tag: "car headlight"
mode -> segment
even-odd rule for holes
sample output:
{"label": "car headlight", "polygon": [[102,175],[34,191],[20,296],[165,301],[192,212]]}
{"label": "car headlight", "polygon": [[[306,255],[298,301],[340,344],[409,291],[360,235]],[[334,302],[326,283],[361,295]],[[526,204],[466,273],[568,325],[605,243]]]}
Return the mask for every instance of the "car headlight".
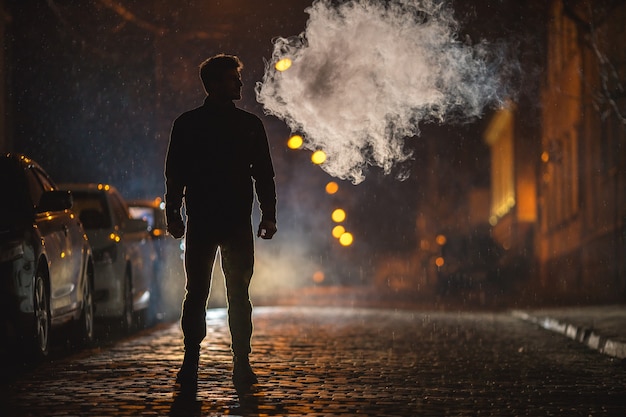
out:
{"label": "car headlight", "polygon": [[19,258],[24,255],[24,246],[22,241],[11,241],[4,244],[0,247],[0,262],[5,262],[14,260]]}

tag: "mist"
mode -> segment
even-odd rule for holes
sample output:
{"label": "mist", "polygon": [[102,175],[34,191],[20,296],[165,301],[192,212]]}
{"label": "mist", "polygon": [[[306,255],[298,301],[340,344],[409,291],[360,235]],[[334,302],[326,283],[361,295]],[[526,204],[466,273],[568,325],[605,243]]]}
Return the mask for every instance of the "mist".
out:
{"label": "mist", "polygon": [[[387,2],[352,0],[338,5],[328,0],[319,0],[306,10],[309,16],[305,31],[296,36],[275,38],[272,58],[266,64],[263,80],[256,85],[257,100],[264,106],[265,112],[283,120],[292,131],[302,134],[305,140],[304,148],[313,151],[322,149],[328,157],[321,166],[329,175],[358,184],[364,180],[369,166],[381,168],[385,174],[393,173],[400,181],[408,177],[405,161],[410,161],[413,155],[405,140],[419,136],[421,123],[465,123],[480,117],[488,106],[499,107],[514,93],[505,79],[515,71],[516,65],[505,45],[482,41],[472,45],[470,38],[461,38],[452,7],[445,2],[426,0],[394,0]],[[282,72],[275,70],[275,63],[284,58],[290,59],[293,66]]]}

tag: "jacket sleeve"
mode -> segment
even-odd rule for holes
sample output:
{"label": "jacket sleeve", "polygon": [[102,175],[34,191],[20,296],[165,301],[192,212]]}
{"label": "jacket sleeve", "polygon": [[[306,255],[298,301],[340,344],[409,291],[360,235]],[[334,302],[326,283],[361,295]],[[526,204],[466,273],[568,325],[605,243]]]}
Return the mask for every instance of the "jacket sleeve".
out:
{"label": "jacket sleeve", "polygon": [[166,190],[165,194],[166,210],[171,213],[172,211],[180,214],[185,185],[185,176],[184,172],[185,166],[185,152],[183,140],[184,136],[180,121],[177,119],[174,123],[172,129],[165,162],[165,182]]}
{"label": "jacket sleeve", "polygon": [[254,130],[255,134],[254,140],[255,142],[255,148],[253,153],[252,170],[252,176],[254,180],[255,188],[261,214],[261,221],[266,220],[276,222],[276,190],[274,178],[275,174],[272,161],[266,132],[260,119],[255,118],[256,125]]}

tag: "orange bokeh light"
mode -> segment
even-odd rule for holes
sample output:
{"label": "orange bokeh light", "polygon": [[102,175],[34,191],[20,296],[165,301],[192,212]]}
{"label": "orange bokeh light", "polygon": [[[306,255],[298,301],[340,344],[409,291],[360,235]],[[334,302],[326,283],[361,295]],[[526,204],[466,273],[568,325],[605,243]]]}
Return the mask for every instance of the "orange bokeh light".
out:
{"label": "orange bokeh light", "polygon": [[313,281],[318,284],[323,282],[325,279],[325,274],[321,271],[317,270],[313,275]]}
{"label": "orange bokeh light", "polygon": [[333,211],[331,216],[332,220],[338,223],[343,222],[346,218],[346,214],[344,210],[342,209],[338,208]]}
{"label": "orange bokeh light", "polygon": [[345,233],[345,228],[341,225],[336,225],[332,230],[332,236],[338,239]]}
{"label": "orange bokeh light", "polygon": [[344,232],[339,239],[339,241],[342,246],[349,246],[353,243],[354,239],[352,234],[348,232]]}
{"label": "orange bokeh light", "polygon": [[302,146],[303,142],[303,138],[299,135],[294,135],[289,138],[287,145],[290,149],[298,149]]}
{"label": "orange bokeh light", "polygon": [[339,187],[337,183],[333,181],[329,182],[328,182],[325,188],[325,191],[329,194],[331,195],[334,194],[338,191]]}
{"label": "orange bokeh light", "polygon": [[292,60],[289,58],[283,58],[276,62],[275,67],[276,70],[281,71],[279,72],[285,71],[291,67],[292,65]]}
{"label": "orange bokeh light", "polygon": [[326,159],[326,155],[324,151],[320,150],[318,150],[313,153],[311,157],[311,161],[315,164],[318,165],[324,163]]}

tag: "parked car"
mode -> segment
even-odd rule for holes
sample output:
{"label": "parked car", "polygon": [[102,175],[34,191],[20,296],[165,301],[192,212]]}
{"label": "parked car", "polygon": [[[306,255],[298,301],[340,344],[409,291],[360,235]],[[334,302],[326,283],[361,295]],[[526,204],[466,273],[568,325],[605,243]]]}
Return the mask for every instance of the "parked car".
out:
{"label": "parked car", "polygon": [[151,301],[151,294],[155,272],[154,263],[156,256],[146,220],[134,219],[130,216],[126,202],[114,186],[103,184],[65,184],[60,187],[71,191],[74,199],[74,209],[78,215],[88,236],[92,247],[95,268],[94,293],[96,318],[118,319],[124,330],[129,331],[141,324],[141,320],[148,319],[147,310]]}
{"label": "parked car", "polygon": [[0,315],[5,340],[9,342],[9,347],[25,348],[40,358],[48,354],[51,343],[51,330],[71,322],[75,327],[74,339],[81,344],[90,343],[94,337],[93,317],[93,294],[94,266],[89,242],[78,218],[72,210],[72,196],[70,192],[60,190],[40,165],[24,155],[8,153],[0,157],[0,192],[2,199],[0,206]]}
{"label": "parked car", "polygon": [[154,307],[156,320],[173,320],[179,318],[185,288],[184,257],[184,240],[176,240],[167,235],[166,228],[165,205],[160,197],[153,200],[131,200],[127,201],[131,217],[146,220],[154,243],[157,258],[155,264],[156,271],[155,300]]}

